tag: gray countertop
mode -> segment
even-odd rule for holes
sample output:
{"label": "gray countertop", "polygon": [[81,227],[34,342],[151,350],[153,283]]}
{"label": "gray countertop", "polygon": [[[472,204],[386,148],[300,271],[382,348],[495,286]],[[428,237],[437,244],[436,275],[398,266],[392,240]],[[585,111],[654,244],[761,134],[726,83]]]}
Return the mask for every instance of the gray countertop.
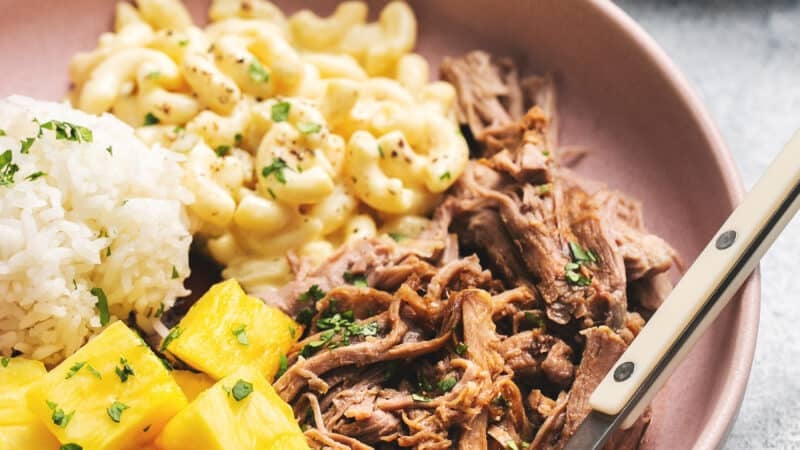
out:
{"label": "gray countertop", "polygon": [[[618,4],[646,29],[680,68],[706,106],[721,132],[749,189],[795,130],[800,128],[800,1],[784,0],[757,1],[733,0],[618,0]],[[761,321],[753,370],[741,410],[725,449],[781,449],[800,448],[800,284],[800,270],[795,264],[800,257],[800,219],[795,218],[764,259],[761,266],[762,280]]]}

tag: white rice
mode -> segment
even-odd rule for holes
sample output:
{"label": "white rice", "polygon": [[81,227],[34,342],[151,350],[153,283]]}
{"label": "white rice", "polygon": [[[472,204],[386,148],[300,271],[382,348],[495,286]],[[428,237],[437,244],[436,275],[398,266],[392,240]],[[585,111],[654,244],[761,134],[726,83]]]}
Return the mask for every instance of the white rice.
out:
{"label": "white rice", "polygon": [[[10,185],[0,186],[0,353],[8,356],[14,349],[32,358],[54,364],[72,353],[102,328],[92,288],[102,288],[107,297],[113,319],[126,319],[133,310],[141,326],[149,329],[157,319],[156,312],[170,308],[177,297],[187,294],[182,283],[189,273],[188,256],[191,239],[184,205],[192,200],[191,194],[181,186],[181,156],[158,147],[150,149],[135,137],[133,129],[110,115],[91,116],[63,105],[14,96],[0,100],[0,128],[7,134],[0,137],[0,155],[9,148],[19,169]],[[91,143],[57,139],[53,130],[44,130],[26,154],[22,154],[20,141],[39,134],[39,124],[56,119],[86,127],[94,133]],[[39,170],[47,174],[34,180],[25,179]],[[173,267],[178,276],[173,279]]]}

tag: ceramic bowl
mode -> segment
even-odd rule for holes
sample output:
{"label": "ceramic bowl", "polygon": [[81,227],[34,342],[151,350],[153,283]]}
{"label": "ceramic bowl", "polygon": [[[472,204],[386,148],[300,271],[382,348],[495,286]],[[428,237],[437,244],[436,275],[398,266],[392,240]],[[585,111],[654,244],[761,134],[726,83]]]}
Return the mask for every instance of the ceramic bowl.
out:
{"label": "ceramic bowl", "polygon": [[[422,1],[412,2],[419,20],[418,50],[436,65],[444,55],[457,55],[472,49],[483,49],[516,58],[525,73],[553,72],[558,80],[562,143],[586,146],[591,152],[578,167],[579,172],[630,193],[644,202],[647,226],[672,243],[689,264],[742,196],[742,185],[730,156],[707,113],[676,68],[651,38],[615,5],[605,0],[535,0],[521,1],[474,0]],[[744,392],[752,361],[759,315],[759,279],[752,277],[735,300],[728,306],[655,400],[653,420],[644,440],[645,449],[711,449],[720,446],[734,420]],[[0,0],[0,65],[3,69],[0,95],[21,94],[59,101],[67,89],[67,63],[74,52],[94,48],[99,34],[111,28],[115,1],[107,0]],[[197,21],[204,21],[208,1],[188,1]],[[327,15],[335,5],[334,1],[314,1],[313,10]],[[313,4],[309,1],[278,1],[287,12]],[[371,2],[373,15],[381,2]]]}

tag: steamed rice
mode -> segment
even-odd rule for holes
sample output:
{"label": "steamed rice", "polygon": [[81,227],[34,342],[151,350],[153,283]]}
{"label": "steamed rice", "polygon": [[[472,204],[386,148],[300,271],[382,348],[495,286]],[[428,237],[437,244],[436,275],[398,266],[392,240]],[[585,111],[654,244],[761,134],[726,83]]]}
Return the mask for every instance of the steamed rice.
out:
{"label": "steamed rice", "polygon": [[[92,288],[102,288],[107,297],[112,318],[127,319],[131,312],[135,313],[140,326],[151,328],[160,312],[171,307],[177,297],[187,294],[182,283],[189,273],[188,256],[191,239],[185,213],[185,204],[191,201],[191,194],[181,187],[180,156],[158,147],[150,149],[138,140],[130,127],[110,115],[91,116],[62,105],[15,96],[0,100],[0,127],[6,134],[0,137],[0,154],[9,148],[19,169],[10,185],[0,186],[0,353],[7,356],[15,350],[32,358],[54,363],[77,350],[88,338],[102,330],[101,322]],[[39,133],[39,124],[57,120],[88,127],[93,133],[92,142],[78,142],[56,138],[54,130],[44,130],[24,155],[20,142]],[[29,176],[38,172],[47,174],[33,179]]]}

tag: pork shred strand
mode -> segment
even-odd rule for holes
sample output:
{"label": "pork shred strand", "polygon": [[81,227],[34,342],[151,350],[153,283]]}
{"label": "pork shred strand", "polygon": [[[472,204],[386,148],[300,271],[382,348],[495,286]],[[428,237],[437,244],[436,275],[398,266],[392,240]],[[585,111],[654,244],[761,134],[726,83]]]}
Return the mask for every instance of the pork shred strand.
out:
{"label": "pork shred strand", "polygon": [[[279,395],[292,405],[312,448],[504,449],[515,448],[561,449],[589,412],[589,395],[671,289],[669,272],[677,258],[673,248],[645,228],[639,202],[578,176],[565,166],[558,142],[555,85],[551,76],[520,79],[514,63],[478,51],[443,61],[440,74],[458,90],[458,114],[476,157],[436,210],[430,227],[417,237],[396,242],[383,236],[347,245],[316,270],[296,260],[296,280],[280,290],[258,293],[265,301],[307,321],[302,338],[287,354],[288,368],[274,384]],[[632,428],[614,434],[608,448],[636,449],[650,421],[649,410]],[[324,297],[310,301],[302,294],[315,287]]]}

